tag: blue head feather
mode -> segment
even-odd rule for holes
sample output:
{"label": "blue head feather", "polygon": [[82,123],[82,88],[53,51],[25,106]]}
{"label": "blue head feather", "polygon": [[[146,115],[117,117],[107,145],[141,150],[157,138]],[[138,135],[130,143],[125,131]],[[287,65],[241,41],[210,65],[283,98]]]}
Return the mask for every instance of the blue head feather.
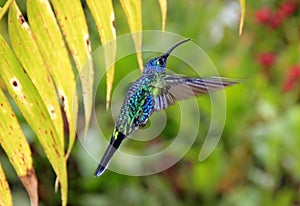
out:
{"label": "blue head feather", "polygon": [[158,57],[157,57],[150,60],[146,63],[143,73],[147,73],[148,74],[158,72],[165,72],[166,70],[167,56],[163,55]]}
{"label": "blue head feather", "polygon": [[177,43],[169,49],[166,53],[161,56],[154,58],[148,61],[145,66],[143,73],[145,74],[149,74],[159,72],[164,72],[166,71],[166,67],[167,59],[170,54],[175,48],[181,44],[186,42],[190,40],[191,39],[186,39]]}

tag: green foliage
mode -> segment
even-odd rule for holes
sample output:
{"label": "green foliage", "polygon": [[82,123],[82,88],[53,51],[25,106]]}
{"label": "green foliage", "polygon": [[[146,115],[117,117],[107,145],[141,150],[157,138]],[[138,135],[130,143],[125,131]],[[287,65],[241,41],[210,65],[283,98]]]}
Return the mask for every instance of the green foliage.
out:
{"label": "green foliage", "polygon": [[[66,164],[75,140],[78,111],[78,103],[76,87],[76,75],[80,80],[84,106],[84,116],[85,122],[83,132],[84,137],[90,122],[92,109],[93,81],[94,77],[93,64],[91,57],[91,43],[83,7],[80,1],[44,1],[34,0],[22,1],[18,4],[14,1],[1,1],[0,19],[1,23],[0,49],[1,75],[1,114],[0,123],[2,132],[0,136],[0,143],[30,196],[31,205],[38,205],[37,184],[29,144],[25,139],[15,114],[7,99],[12,99],[18,108],[14,109],[16,113],[19,109],[39,141],[57,176],[56,183],[56,189],[60,182],[62,205],[66,205],[68,196],[68,186]],[[114,23],[114,12],[110,1],[99,5],[99,1],[89,0],[87,2],[98,27],[101,39],[103,45],[116,38]],[[122,1],[132,33],[142,30],[141,13],[141,1]],[[115,57],[116,45],[111,46],[105,46],[105,57],[106,67],[111,70],[107,73],[107,100],[109,104],[110,94],[114,76],[114,68],[113,64]],[[10,204],[10,192],[3,172],[1,172],[1,190],[7,194],[0,196],[0,203],[5,205]],[[133,36],[138,50],[141,46],[141,36]],[[161,2],[163,13],[165,20],[166,2]],[[65,153],[65,140],[69,144]],[[140,54],[138,60],[142,64]],[[3,94],[2,90],[9,94]],[[19,117],[21,122],[25,121]]]}
{"label": "green foliage", "polygon": [[[169,1],[166,30],[191,38],[206,51],[222,76],[248,79],[243,84],[226,90],[227,106],[227,117],[222,137],[216,149],[209,158],[202,162],[198,161],[199,152],[209,124],[210,106],[210,99],[204,96],[197,99],[201,114],[198,137],[190,151],[174,166],[158,174],[140,177],[125,176],[109,171],[100,178],[92,177],[95,163],[88,154],[103,146],[93,141],[91,151],[85,151],[77,141],[66,166],[68,173],[68,204],[73,205],[247,205],[300,205],[299,192],[300,153],[299,124],[300,120],[299,65],[299,39],[300,5],[293,6],[296,1],[283,1],[275,0],[266,2],[246,1],[246,12],[243,33],[239,37],[239,15],[232,18],[232,11],[241,10],[238,1],[185,1],[175,0]],[[17,101],[9,89],[1,86],[12,106],[30,146],[37,178],[39,182],[39,202],[44,205],[57,205],[61,203],[60,195],[53,192],[53,183],[57,174],[48,168],[52,167],[45,157],[43,151],[35,139],[36,130],[26,127],[28,120],[20,114],[21,107],[10,100]],[[95,101],[97,108],[96,113],[104,136],[109,137],[114,124],[111,112],[104,109],[108,98],[104,92],[109,84],[113,92],[117,85],[111,83],[121,81],[124,76],[139,67],[135,54],[116,62],[115,71],[110,73],[110,80],[101,81]],[[168,146],[175,129],[179,124],[178,107],[167,109],[168,124],[159,137],[149,143],[137,144],[128,144],[131,150],[149,152],[153,146]],[[161,9],[164,2],[142,1],[143,29],[161,29]],[[3,151],[0,152],[1,165],[11,188],[13,203],[29,203],[28,198],[20,189],[20,184],[8,163]],[[91,0],[83,8],[92,48],[97,48],[100,43],[96,25],[99,25],[100,19],[96,20],[95,14],[97,10],[92,11]],[[129,15],[123,11],[125,2],[113,1],[113,9],[116,15],[115,22],[116,33],[120,35],[131,31],[126,19]],[[187,74],[184,69],[184,65],[169,61],[168,68],[176,72]],[[8,43],[10,38],[5,32],[7,17],[3,16],[0,27],[1,34]],[[28,93],[33,92],[36,99],[42,101],[35,86],[29,86]],[[8,186],[4,176],[0,174],[1,189]],[[1,76],[7,87],[9,82],[1,71]],[[32,81],[24,80],[25,85],[33,85]],[[88,135],[97,136],[100,134],[90,131]],[[9,205],[10,199],[9,193],[5,198]],[[58,82],[51,73],[56,87]],[[68,47],[71,41],[64,38]],[[76,61],[73,56],[73,65],[76,69]],[[76,25],[74,36],[80,26]],[[48,107],[42,106],[40,110],[44,111]],[[112,33],[106,41],[114,37]],[[58,22],[59,27],[65,24]],[[37,118],[33,115],[29,118]]]}

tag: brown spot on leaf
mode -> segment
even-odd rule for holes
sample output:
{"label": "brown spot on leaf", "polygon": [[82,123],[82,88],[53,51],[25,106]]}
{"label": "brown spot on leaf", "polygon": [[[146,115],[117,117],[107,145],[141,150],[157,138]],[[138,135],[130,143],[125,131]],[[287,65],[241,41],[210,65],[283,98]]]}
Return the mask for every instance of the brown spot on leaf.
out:
{"label": "brown spot on leaf", "polygon": [[[24,73],[27,74],[27,71],[23,68],[22,68]],[[22,43],[19,43],[19,47],[21,44]]]}
{"label": "brown spot on leaf", "polygon": [[18,83],[15,79],[12,83],[13,86],[16,87],[18,86]]}
{"label": "brown spot on leaf", "polygon": [[70,49],[70,52],[74,57],[75,53],[74,49]]}
{"label": "brown spot on leaf", "polygon": [[84,40],[86,41],[86,45],[89,46],[90,46],[90,40],[91,39],[87,38]]}
{"label": "brown spot on leaf", "polygon": [[90,55],[91,54],[91,50],[90,39],[88,34],[85,34],[84,36],[84,40],[86,44],[87,51]]}
{"label": "brown spot on leaf", "polygon": [[42,112],[41,113],[42,117],[45,119],[46,119],[46,115]]}
{"label": "brown spot on leaf", "polygon": [[58,157],[60,157],[60,154],[58,150],[57,145],[54,144],[52,145],[54,149],[57,156]]}
{"label": "brown spot on leaf", "polygon": [[[25,156],[23,152],[21,155],[21,158],[24,163],[25,161]],[[22,145],[20,145],[20,148],[22,148]]]}
{"label": "brown spot on leaf", "polygon": [[56,111],[54,106],[53,105],[49,105],[48,109],[52,120],[55,119],[56,119]]}
{"label": "brown spot on leaf", "polygon": [[112,24],[115,29],[115,20],[114,21],[113,19]]}
{"label": "brown spot on leaf", "polygon": [[53,140],[55,141],[54,135],[52,130],[50,130],[50,134]]}
{"label": "brown spot on leaf", "polygon": [[62,105],[61,104],[63,110],[65,107],[65,96],[63,95],[59,96],[61,97]]}
{"label": "brown spot on leaf", "polygon": [[58,145],[57,144],[54,134],[52,130],[50,130],[50,134],[53,140],[54,144],[54,145]]}
{"label": "brown spot on leaf", "polygon": [[[69,137],[69,132],[70,132],[69,128],[69,124],[65,109],[64,106],[65,108],[64,100],[62,101],[61,110],[63,119],[64,131],[67,137],[68,135]],[[63,96],[62,99],[64,98]]]}
{"label": "brown spot on leaf", "polygon": [[19,14],[18,17],[19,22],[22,26],[25,22],[25,19],[22,14]]}
{"label": "brown spot on leaf", "polygon": [[47,81],[50,82],[51,82],[51,78],[48,74],[47,76]]}

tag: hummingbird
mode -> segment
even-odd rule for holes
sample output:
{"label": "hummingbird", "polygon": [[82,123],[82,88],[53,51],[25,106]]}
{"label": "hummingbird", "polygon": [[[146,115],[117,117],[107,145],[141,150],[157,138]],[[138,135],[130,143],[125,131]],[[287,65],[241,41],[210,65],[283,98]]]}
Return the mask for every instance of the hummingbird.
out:
{"label": "hummingbird", "polygon": [[124,139],[133,132],[146,124],[153,112],[163,110],[176,103],[176,101],[218,90],[239,83],[237,81],[226,78],[213,76],[204,78],[192,77],[187,77],[183,75],[166,73],[166,68],[167,60],[173,50],[180,45],[191,40],[192,39],[184,39],[174,45],[165,53],[148,61],[145,65],[142,75],[133,83],[130,86],[116,121],[114,129],[108,146],[98,166],[94,175],[96,177],[101,176],[106,169],[112,157]]}

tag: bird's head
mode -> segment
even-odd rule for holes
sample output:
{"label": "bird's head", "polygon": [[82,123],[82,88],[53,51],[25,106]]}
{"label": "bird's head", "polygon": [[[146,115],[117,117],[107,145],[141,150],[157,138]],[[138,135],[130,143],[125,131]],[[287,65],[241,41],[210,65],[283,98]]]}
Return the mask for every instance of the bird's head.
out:
{"label": "bird's head", "polygon": [[148,61],[145,66],[143,73],[149,74],[150,73],[161,72],[165,72],[166,71],[166,67],[167,59],[172,51],[178,46],[190,40],[191,39],[186,39],[177,43],[173,46],[164,54],[158,57],[156,57]]}

